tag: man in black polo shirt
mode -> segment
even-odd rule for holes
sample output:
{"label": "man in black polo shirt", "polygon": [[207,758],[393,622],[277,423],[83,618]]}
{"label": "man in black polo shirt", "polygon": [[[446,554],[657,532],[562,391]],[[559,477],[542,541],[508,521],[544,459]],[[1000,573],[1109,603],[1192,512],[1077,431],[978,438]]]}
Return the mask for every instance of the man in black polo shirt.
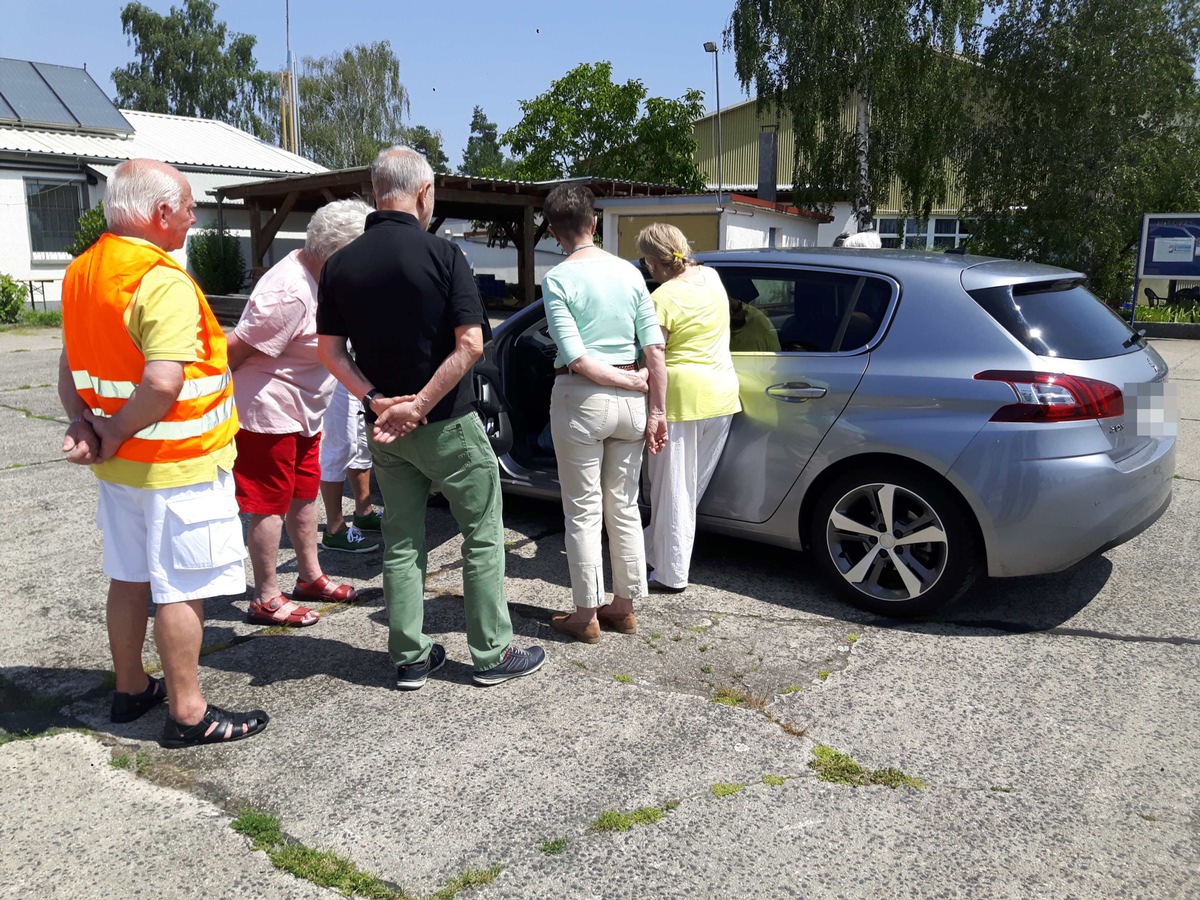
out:
{"label": "man in black polo shirt", "polygon": [[[544,651],[536,646],[521,650],[512,645],[512,631],[504,590],[504,538],[498,465],[474,406],[471,369],[482,354],[484,311],[470,271],[458,247],[426,231],[434,208],[433,172],[423,156],[408,147],[391,147],[378,154],[371,171],[377,211],[368,216],[365,233],[328,260],[321,274],[317,318],[320,359],[353,396],[360,397],[373,428],[369,439],[377,477],[384,501],[383,536],[386,546],[382,576],[390,623],[389,649],[400,689],[417,690],[445,660],[445,649],[423,633],[426,505],[431,482],[438,481],[463,534],[463,582],[468,644],[475,666],[474,683],[488,686],[536,671],[544,662]],[[356,351],[353,360],[345,348],[347,337]]]}

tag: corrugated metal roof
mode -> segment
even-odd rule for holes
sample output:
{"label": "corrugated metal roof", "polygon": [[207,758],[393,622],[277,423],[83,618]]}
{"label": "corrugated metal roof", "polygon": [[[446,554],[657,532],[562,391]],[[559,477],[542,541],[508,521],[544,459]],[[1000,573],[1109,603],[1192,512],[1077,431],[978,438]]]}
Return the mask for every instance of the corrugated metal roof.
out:
{"label": "corrugated metal roof", "polygon": [[125,110],[123,114],[136,131],[128,137],[32,129],[0,125],[0,151],[38,153],[99,161],[116,161],[141,157],[161,160],[174,165],[233,169],[243,173],[317,173],[327,171],[322,166],[263,141],[230,125],[213,120]]}
{"label": "corrugated metal roof", "polygon": [[[216,199],[213,192],[219,187],[255,182],[263,180],[257,175],[237,175],[219,172],[196,172],[181,168],[181,172],[191,187],[194,201],[198,204],[216,204]],[[111,179],[115,166],[92,164],[87,168],[106,181]],[[241,200],[227,199],[224,204],[241,206],[245,204]]]}

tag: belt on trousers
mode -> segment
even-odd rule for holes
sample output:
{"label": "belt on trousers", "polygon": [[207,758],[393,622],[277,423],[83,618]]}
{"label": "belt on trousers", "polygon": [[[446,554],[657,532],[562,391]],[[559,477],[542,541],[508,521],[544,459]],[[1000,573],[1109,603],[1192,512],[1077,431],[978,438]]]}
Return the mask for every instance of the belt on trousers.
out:
{"label": "belt on trousers", "polygon": [[[626,371],[637,371],[639,366],[635,363],[629,363],[627,364],[611,364],[613,368]],[[572,374],[568,367],[558,367],[553,370],[555,375],[556,376]]]}

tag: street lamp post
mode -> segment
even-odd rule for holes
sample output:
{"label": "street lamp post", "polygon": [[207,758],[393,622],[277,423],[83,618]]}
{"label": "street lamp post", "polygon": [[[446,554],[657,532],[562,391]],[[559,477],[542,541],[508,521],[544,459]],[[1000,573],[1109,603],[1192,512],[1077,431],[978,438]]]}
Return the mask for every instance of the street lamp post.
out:
{"label": "street lamp post", "polygon": [[723,150],[721,112],[719,85],[719,50],[716,42],[704,42],[703,48],[707,52],[713,54],[714,64],[714,72],[716,91],[716,123],[717,165],[718,183],[717,202],[718,209],[723,209]]}

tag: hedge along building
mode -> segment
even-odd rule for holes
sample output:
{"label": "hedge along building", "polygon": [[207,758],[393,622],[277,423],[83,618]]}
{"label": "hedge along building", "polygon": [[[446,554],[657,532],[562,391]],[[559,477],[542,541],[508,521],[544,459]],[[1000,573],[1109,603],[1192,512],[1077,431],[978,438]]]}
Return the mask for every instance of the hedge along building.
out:
{"label": "hedge along building", "polygon": [[[213,193],[218,186],[327,171],[321,166],[262,141],[227,124],[211,120],[118,109],[84,69],[0,58],[0,272],[32,286],[38,299],[53,304],[60,299],[62,275],[72,258],[66,249],[73,241],[81,214],[103,200],[107,181],[117,164],[126,159],[144,157],[166,161],[180,170],[191,186],[196,205],[197,228],[215,225],[220,214],[227,230],[239,238],[245,259],[249,260],[249,215],[243,204],[227,201],[220,212]],[[302,244],[307,215],[296,215],[283,223],[274,253],[277,257]],[[174,253],[186,266],[186,249]]]}
{"label": "hedge along building", "polygon": [[[696,162],[711,191],[722,187],[725,192],[753,194],[761,199],[790,200],[793,190],[793,169],[796,143],[791,121],[773,110],[759,110],[757,100],[751,99],[720,110],[720,167],[717,162],[718,117],[715,111],[695,121],[693,129],[697,143]],[[875,223],[884,247],[945,250],[961,246],[971,235],[960,218],[962,195],[954,191],[943,206],[934,209],[927,221],[902,217],[901,189],[898,180],[894,180],[884,201],[877,209]],[[830,197],[832,208],[829,220],[818,227],[817,246],[831,246],[835,237],[843,231],[857,231],[849,197]],[[857,110],[853,101],[848,101],[842,112],[842,127],[848,135],[855,130]],[[773,176],[769,173],[773,159]]]}

